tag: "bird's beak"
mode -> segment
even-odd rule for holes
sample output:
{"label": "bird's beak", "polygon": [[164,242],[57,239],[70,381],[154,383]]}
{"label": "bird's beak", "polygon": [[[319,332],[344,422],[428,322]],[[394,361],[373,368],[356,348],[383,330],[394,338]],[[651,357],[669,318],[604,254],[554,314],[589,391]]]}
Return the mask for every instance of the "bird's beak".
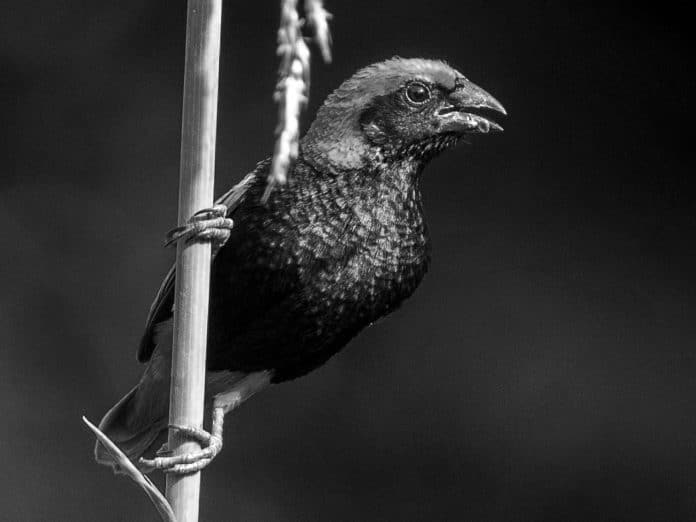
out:
{"label": "bird's beak", "polygon": [[483,89],[467,80],[459,79],[454,90],[448,95],[448,104],[439,110],[437,115],[440,120],[440,130],[446,132],[469,133],[485,133],[504,130],[498,123],[490,119],[492,117],[491,113],[506,115],[506,111],[500,102]]}

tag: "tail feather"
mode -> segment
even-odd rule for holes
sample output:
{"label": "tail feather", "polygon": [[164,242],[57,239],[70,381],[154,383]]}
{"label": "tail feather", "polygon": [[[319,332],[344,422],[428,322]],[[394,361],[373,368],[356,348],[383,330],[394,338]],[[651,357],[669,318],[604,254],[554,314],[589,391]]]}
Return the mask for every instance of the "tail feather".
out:
{"label": "tail feather", "polygon": [[[166,436],[169,404],[169,388],[171,365],[172,325],[170,320],[157,327],[156,340],[157,348],[152,355],[138,384],[105,414],[99,425],[99,429],[116,444],[127,457],[137,465],[137,459],[153,450],[157,449]],[[95,447],[95,458],[98,463],[111,466],[117,472],[118,467],[112,457],[98,441]]]}
{"label": "tail feather", "polygon": [[[99,429],[115,443],[131,461],[135,462],[155,445],[160,437],[166,435],[166,409],[158,415],[148,407],[144,407],[142,394],[137,393],[140,387],[136,386],[114,406],[109,410],[99,424]],[[95,446],[95,458],[98,463],[112,467],[117,471],[116,463],[109,453],[98,441]]]}

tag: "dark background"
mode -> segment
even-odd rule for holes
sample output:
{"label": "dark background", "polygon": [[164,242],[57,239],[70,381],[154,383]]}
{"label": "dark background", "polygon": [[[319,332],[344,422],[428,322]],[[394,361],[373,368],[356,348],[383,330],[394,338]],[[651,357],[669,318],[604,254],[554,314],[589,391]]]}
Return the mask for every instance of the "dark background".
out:
{"label": "dark background", "polygon": [[[482,138],[438,158],[425,173],[423,188],[434,245],[432,269],[416,295],[398,312],[362,334],[346,351],[306,378],[265,391],[227,419],[224,452],[203,475],[202,521],[394,521],[684,520],[696,518],[696,434],[695,283],[693,143],[685,130],[694,120],[694,81],[687,79],[687,12],[665,2],[643,11],[628,3],[604,7],[538,2],[457,1],[423,2],[332,0],[335,63],[328,67],[315,62],[308,122],[322,98],[359,67],[395,55],[445,58],[503,102],[510,113],[504,135]],[[174,255],[162,248],[163,234],[175,223],[185,16],[184,2],[13,2],[0,19],[1,154],[0,219],[2,238],[0,309],[0,520],[154,520],[155,514],[142,492],[92,462],[92,437],[80,423],[82,413],[95,421],[136,382],[141,370],[133,356],[150,302]],[[270,152],[276,113],[270,97],[274,84],[277,1],[225,2],[217,165],[218,192],[232,185]]]}

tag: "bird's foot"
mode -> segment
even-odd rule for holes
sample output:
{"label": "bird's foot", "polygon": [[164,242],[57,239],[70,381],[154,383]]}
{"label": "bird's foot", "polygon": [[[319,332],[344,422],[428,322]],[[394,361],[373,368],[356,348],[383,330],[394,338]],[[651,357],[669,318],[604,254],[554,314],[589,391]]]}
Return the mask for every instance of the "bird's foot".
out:
{"label": "bird's foot", "polygon": [[212,241],[213,252],[217,252],[226,242],[230,236],[230,232],[233,227],[233,220],[226,217],[228,209],[225,205],[219,204],[212,207],[201,210],[195,213],[186,224],[175,228],[167,233],[165,245],[168,246],[182,240],[186,242],[195,241]]}
{"label": "bird's foot", "polygon": [[170,426],[185,436],[197,441],[201,444],[202,449],[191,453],[186,453],[174,456],[165,443],[157,452],[157,456],[152,459],[140,458],[139,463],[145,472],[160,470],[165,473],[186,474],[198,472],[208,465],[222,449],[222,437],[209,433],[202,429],[186,426]]}

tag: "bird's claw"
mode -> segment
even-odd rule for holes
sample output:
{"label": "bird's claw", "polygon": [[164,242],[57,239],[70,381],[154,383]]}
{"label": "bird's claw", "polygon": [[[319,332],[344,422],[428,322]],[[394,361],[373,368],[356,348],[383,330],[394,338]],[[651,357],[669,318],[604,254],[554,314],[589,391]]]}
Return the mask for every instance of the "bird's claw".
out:
{"label": "bird's claw", "polygon": [[140,458],[139,465],[147,471],[160,470],[165,473],[186,474],[198,472],[208,465],[222,449],[222,438],[211,434],[204,430],[187,426],[178,426],[173,425],[169,427],[175,429],[185,436],[198,441],[202,447],[199,451],[174,456],[165,443],[158,451],[155,458],[151,459]]}
{"label": "bird's claw", "polygon": [[167,233],[165,242],[165,246],[169,246],[182,240],[186,242],[194,241],[211,241],[213,244],[213,250],[216,251],[223,246],[228,239],[234,224],[232,219],[226,217],[228,209],[225,205],[219,204],[209,208],[203,209],[195,213],[186,224],[175,228]]}
{"label": "bird's claw", "polygon": [[173,451],[169,450],[168,445],[166,442],[157,450],[156,454],[158,457],[169,456],[173,455]]}

